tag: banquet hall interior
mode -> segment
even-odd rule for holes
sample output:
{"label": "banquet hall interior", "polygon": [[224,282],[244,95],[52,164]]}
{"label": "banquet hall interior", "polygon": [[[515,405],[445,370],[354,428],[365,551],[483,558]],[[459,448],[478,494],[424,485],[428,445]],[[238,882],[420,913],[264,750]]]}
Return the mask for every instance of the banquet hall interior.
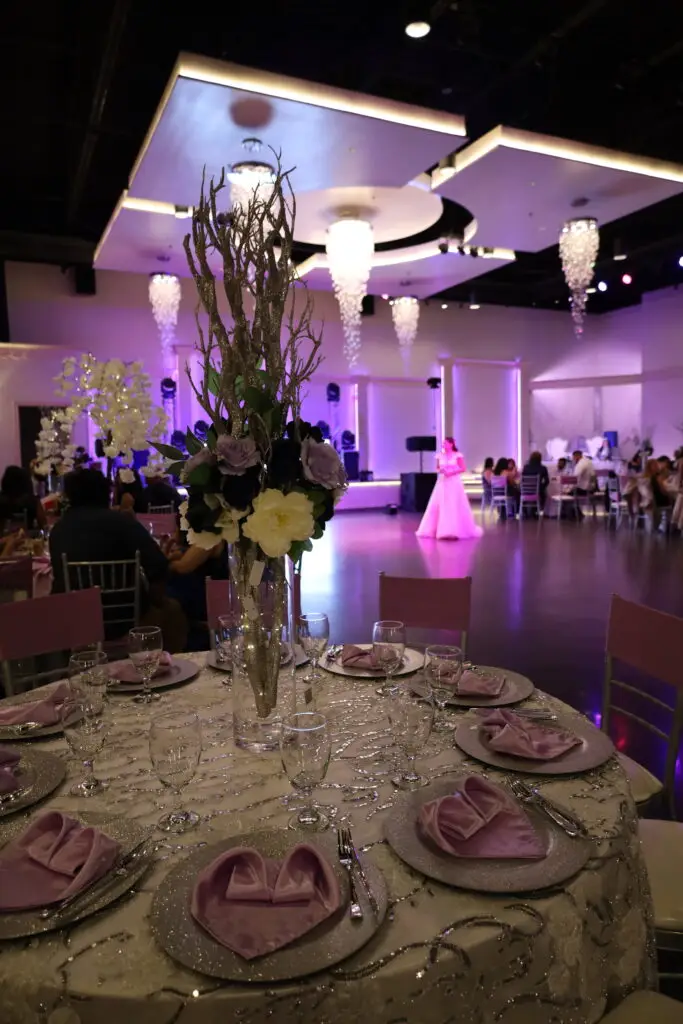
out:
{"label": "banquet hall interior", "polygon": [[380,1024],[622,1024],[683,1022],[683,782],[679,760],[683,719],[683,13],[666,0],[643,7],[609,0],[420,0],[274,3],[254,9],[157,6],[149,0],[68,1],[10,8],[0,38],[4,137],[0,208],[0,1024],[185,1024],[352,1021],[371,1011]]}

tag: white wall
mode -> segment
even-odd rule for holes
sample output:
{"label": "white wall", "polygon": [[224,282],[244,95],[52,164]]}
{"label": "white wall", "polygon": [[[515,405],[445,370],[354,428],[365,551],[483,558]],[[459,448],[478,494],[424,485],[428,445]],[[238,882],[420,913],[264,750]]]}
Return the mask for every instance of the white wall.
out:
{"label": "white wall", "polygon": [[469,469],[481,467],[486,457],[490,456],[496,459],[503,456],[519,458],[517,447],[517,369],[511,366],[492,363],[457,363],[453,368],[454,400],[454,437],[459,448],[463,452]]}

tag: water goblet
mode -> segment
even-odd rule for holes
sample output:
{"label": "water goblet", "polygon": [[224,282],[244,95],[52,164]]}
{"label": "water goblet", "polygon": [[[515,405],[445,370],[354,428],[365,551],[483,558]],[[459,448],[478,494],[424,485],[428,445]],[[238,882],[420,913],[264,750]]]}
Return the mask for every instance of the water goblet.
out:
{"label": "water goblet", "polygon": [[[149,740],[150,760],[160,781],[172,791],[178,801],[182,790],[194,777],[202,749],[201,722],[194,712],[174,711],[156,715],[150,723]],[[178,808],[163,815],[156,824],[161,830],[176,833],[183,833],[195,827],[201,819],[196,812]]]}
{"label": "water goblet", "polygon": [[294,789],[302,793],[306,804],[288,823],[289,828],[312,832],[320,832],[329,828],[329,821],[312,802],[313,789],[325,779],[331,755],[331,740],[326,716],[316,712],[299,712],[283,717],[281,729],[281,753],[282,765]]}
{"label": "water goblet", "polygon": [[426,697],[415,695],[411,683],[398,681],[394,686],[387,702],[387,713],[395,743],[404,758],[398,775],[392,778],[393,785],[402,790],[413,790],[425,785],[427,780],[415,771],[415,761],[427,742],[432,730],[435,712],[434,701],[431,695]]}
{"label": "water goblet", "polygon": [[306,681],[318,681],[323,677],[318,668],[320,659],[327,648],[330,632],[328,616],[324,613],[315,612],[301,615],[299,619],[299,634],[303,650],[311,662],[311,670],[306,677]]}
{"label": "water goblet", "polygon": [[447,719],[445,710],[448,699],[457,693],[457,684],[463,672],[463,653],[461,649],[455,646],[443,645],[434,645],[426,648],[425,655],[425,676],[430,686],[437,709],[437,713],[433,729],[438,732],[448,732],[454,727]]}
{"label": "water goblet", "polygon": [[129,656],[142,680],[142,691],[132,698],[135,703],[147,704],[160,699],[160,695],[150,689],[150,683],[158,667],[163,649],[162,632],[159,627],[134,627],[128,632]]}
{"label": "water goblet", "polygon": [[69,690],[75,696],[82,694],[86,695],[93,688],[99,692],[107,689],[110,682],[107,654],[93,646],[92,648],[80,650],[71,654],[68,665],[69,681]]}
{"label": "water goblet", "polygon": [[374,623],[372,654],[374,662],[385,672],[386,682],[376,690],[377,694],[384,696],[391,694],[393,687],[391,680],[401,666],[405,650],[406,638],[406,632],[404,623],[393,620],[382,620]]}
{"label": "water goblet", "polygon": [[73,786],[70,791],[71,795],[87,797],[101,793],[107,788],[107,783],[95,777],[94,770],[94,759],[103,746],[111,725],[110,707],[105,688],[98,690],[90,687],[87,693],[78,692],[66,699],[61,707],[61,720],[65,737],[70,748],[75,757],[82,761],[85,771],[85,777]]}

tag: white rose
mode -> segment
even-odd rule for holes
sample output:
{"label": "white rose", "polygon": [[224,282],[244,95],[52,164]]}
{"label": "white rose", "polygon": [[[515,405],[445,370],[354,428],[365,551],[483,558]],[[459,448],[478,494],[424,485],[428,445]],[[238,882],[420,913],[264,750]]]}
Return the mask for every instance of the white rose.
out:
{"label": "white rose", "polygon": [[216,526],[221,529],[221,533],[222,539],[229,543],[235,543],[239,538],[239,521],[248,515],[246,510],[236,510],[229,507],[226,507],[216,521]]}
{"label": "white rose", "polygon": [[295,492],[285,495],[279,490],[270,488],[258,495],[253,502],[254,512],[247,518],[243,528],[244,535],[258,544],[267,557],[280,557],[285,555],[289,550],[293,541],[303,541],[309,539],[314,531],[313,505],[303,493]]}
{"label": "white rose", "polygon": [[133,483],[135,480],[135,476],[133,471],[129,468],[121,468],[119,471],[119,478],[122,483],[127,484]]}
{"label": "white rose", "polygon": [[178,509],[180,516],[180,529],[185,532],[189,532],[190,529],[189,524],[186,518],[187,512],[189,508],[189,503],[186,499],[180,505]]}
{"label": "white rose", "polygon": [[205,550],[209,550],[216,546],[221,540],[220,536],[209,531],[204,531],[196,532],[190,528],[187,532],[187,541],[192,546],[197,546]]}

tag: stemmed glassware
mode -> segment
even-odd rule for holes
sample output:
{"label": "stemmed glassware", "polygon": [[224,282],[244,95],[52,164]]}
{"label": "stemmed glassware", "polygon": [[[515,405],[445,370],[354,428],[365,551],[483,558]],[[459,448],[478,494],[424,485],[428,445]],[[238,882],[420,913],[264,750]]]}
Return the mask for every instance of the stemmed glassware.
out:
{"label": "stemmed glassware", "polygon": [[61,718],[64,734],[72,753],[83,762],[86,776],[69,790],[72,795],[88,797],[99,793],[106,789],[107,783],[94,776],[94,758],[102,749],[111,725],[110,707],[105,687],[89,687],[87,693],[83,691],[76,692],[65,700],[61,709]]}
{"label": "stemmed glassware", "polygon": [[453,725],[446,719],[445,710],[448,699],[457,692],[457,684],[463,672],[463,653],[461,649],[455,646],[442,645],[428,646],[425,652],[425,676],[430,686],[438,711],[434,725],[434,731],[444,732],[452,730]]}
{"label": "stemmed glassware", "polygon": [[415,761],[427,742],[433,726],[435,711],[433,697],[416,696],[410,683],[399,681],[393,688],[387,703],[387,712],[395,744],[403,755],[403,763],[397,776],[393,777],[391,781],[397,788],[411,790],[419,788],[425,784],[427,780],[415,771]]}
{"label": "stemmed glassware", "polygon": [[311,661],[311,669],[306,678],[307,682],[320,680],[322,676],[318,668],[320,659],[327,648],[330,632],[328,616],[324,613],[316,612],[301,615],[299,619],[299,635],[304,652]]}
{"label": "stemmed glassware", "polygon": [[393,686],[391,680],[401,666],[405,650],[406,638],[406,630],[403,622],[392,620],[383,620],[375,623],[373,629],[373,639],[372,654],[374,662],[385,672],[386,682],[375,691],[380,695],[385,696],[392,694]]}
{"label": "stemmed glassware", "polygon": [[107,667],[108,659],[105,653],[93,646],[92,648],[81,650],[71,654],[68,665],[69,681],[69,688],[73,695],[83,694],[87,695],[93,688],[99,692],[106,690],[110,682],[109,673]]}
{"label": "stemmed glassware", "polygon": [[329,821],[312,802],[313,789],[325,779],[331,755],[331,740],[326,716],[316,712],[300,712],[284,716],[281,728],[281,753],[282,763],[292,786],[304,796],[305,806],[288,822],[289,828],[312,832],[320,832],[328,829]]}
{"label": "stemmed glassware", "polygon": [[[202,749],[201,722],[194,712],[174,711],[155,716],[150,724],[149,739],[150,758],[155,771],[162,784],[168,787],[179,801],[182,790],[194,777]],[[179,808],[163,815],[157,823],[160,830],[177,833],[182,833],[195,827],[201,819],[196,812]]]}
{"label": "stemmed glassware", "polygon": [[147,704],[160,699],[160,695],[150,689],[150,683],[159,665],[163,649],[162,632],[159,627],[152,626],[148,627],[134,627],[129,632],[129,656],[142,680],[142,691],[133,697],[133,702]]}

